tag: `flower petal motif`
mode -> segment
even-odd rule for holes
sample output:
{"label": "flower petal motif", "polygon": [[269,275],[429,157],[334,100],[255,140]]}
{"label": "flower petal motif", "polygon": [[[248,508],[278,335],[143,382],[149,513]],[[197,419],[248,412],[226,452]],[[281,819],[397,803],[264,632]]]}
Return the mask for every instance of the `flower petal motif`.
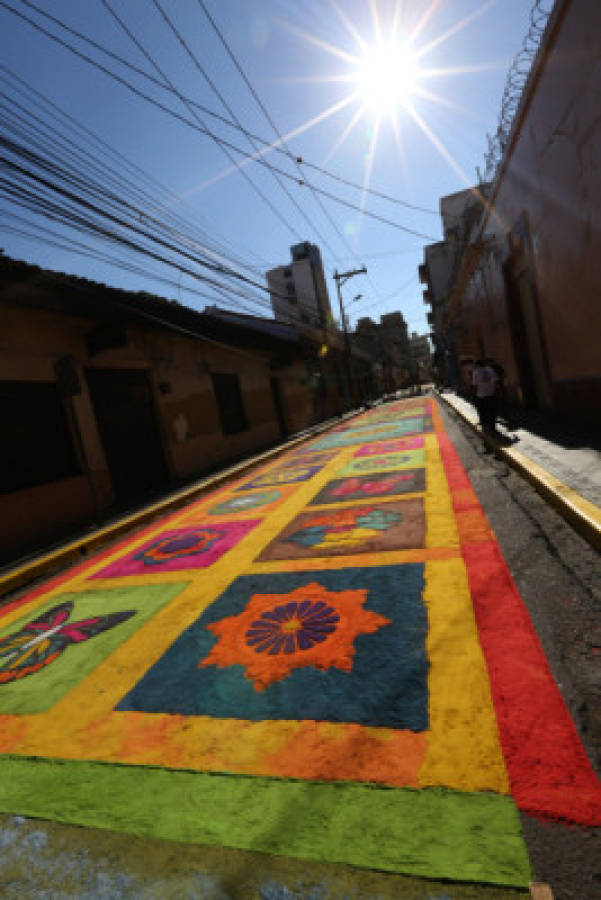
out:
{"label": "flower petal motif", "polygon": [[218,539],[223,536],[224,531],[216,529],[203,528],[194,530],[189,533],[161,538],[139,552],[133,558],[137,560],[141,560],[148,565],[155,565],[172,559],[206,553]]}
{"label": "flower petal motif", "polygon": [[313,602],[305,600],[300,602],[291,602],[261,614],[261,618],[253,622],[246,634],[246,643],[258,652],[268,651],[272,654],[283,652],[288,653],[306,650],[323,641],[335,630],[340,618],[333,608],[322,602]]}
{"label": "flower petal motif", "polygon": [[279,499],[281,495],[278,490],[273,490],[233,497],[214,506],[209,509],[209,515],[220,515],[231,512],[234,513],[240,511],[270,504]]}
{"label": "flower petal motif", "polygon": [[210,624],[206,627],[219,639],[206,657],[199,664],[199,668],[211,665],[222,667],[241,665],[245,667],[246,678],[253,682],[256,691],[260,691],[291,674],[296,668],[313,667],[324,671],[333,667],[347,672],[351,671],[355,652],[354,639],[362,634],[372,634],[391,622],[382,615],[364,609],[368,590],[350,590],[331,592],[318,583],[314,582],[286,594],[253,594],[242,613]]}

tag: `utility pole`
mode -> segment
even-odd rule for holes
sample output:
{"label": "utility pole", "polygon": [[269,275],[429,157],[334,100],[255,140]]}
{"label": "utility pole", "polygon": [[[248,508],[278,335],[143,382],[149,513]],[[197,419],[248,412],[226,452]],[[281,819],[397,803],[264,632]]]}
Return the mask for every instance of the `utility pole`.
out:
{"label": "utility pole", "polygon": [[340,309],[341,323],[344,331],[345,353],[345,360],[346,378],[344,383],[345,389],[345,403],[350,410],[351,404],[351,392],[350,387],[353,375],[352,368],[352,360],[350,342],[343,305],[341,290],[341,286],[352,277],[359,274],[366,274],[367,270],[364,265],[360,269],[356,269],[341,273],[335,270],[333,277],[336,282]]}

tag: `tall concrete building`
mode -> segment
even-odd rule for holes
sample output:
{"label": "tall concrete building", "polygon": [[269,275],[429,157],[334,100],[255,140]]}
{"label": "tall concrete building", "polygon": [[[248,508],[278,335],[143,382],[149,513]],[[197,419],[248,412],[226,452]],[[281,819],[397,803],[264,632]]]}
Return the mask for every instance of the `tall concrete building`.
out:
{"label": "tall concrete building", "polygon": [[399,311],[383,314],[380,318],[381,330],[381,338],[382,344],[389,356],[394,359],[396,365],[403,369],[410,365],[411,356],[407,325],[402,313]]}
{"label": "tall concrete building", "polygon": [[353,344],[369,355],[377,367],[381,383],[381,391],[388,393],[403,387],[412,372],[412,359],[406,322],[401,311],[381,315],[379,324],[367,317],[358,320],[355,332],[351,335]]}
{"label": "tall concrete building", "polygon": [[333,319],[320,250],[317,245],[307,241],[291,246],[291,262],[286,265],[276,267],[266,273],[274,317],[280,321],[326,328],[332,325]]}
{"label": "tall concrete building", "polygon": [[418,377],[422,379],[429,378],[431,371],[431,357],[430,342],[427,334],[420,335],[416,332],[412,332],[409,340],[412,359],[415,364]]}

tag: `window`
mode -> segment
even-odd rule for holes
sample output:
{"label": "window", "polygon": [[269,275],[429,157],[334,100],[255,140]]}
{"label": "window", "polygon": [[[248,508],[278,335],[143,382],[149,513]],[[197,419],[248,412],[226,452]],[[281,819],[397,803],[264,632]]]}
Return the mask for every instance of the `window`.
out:
{"label": "window", "polygon": [[223,433],[226,435],[238,433],[249,428],[244,409],[238,376],[234,374],[212,374],[214,392],[219,412]]}
{"label": "window", "polygon": [[63,404],[55,382],[24,382],[0,381],[0,418],[3,434],[0,444],[0,493],[6,493],[55,481],[79,474],[80,468]]}

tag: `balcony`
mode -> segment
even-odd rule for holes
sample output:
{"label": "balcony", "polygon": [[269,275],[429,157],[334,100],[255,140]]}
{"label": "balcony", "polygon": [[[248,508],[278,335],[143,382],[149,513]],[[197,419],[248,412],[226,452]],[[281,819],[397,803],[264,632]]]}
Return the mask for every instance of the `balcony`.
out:
{"label": "balcony", "polygon": [[434,323],[434,315],[432,312],[428,312],[426,316],[426,319],[429,325],[433,325]]}
{"label": "balcony", "polygon": [[423,291],[423,301],[425,305],[431,304],[432,302],[432,295],[430,289],[427,289]]}
{"label": "balcony", "polygon": [[428,269],[427,264],[423,263],[418,266],[418,272],[419,280],[421,284],[428,284]]}

